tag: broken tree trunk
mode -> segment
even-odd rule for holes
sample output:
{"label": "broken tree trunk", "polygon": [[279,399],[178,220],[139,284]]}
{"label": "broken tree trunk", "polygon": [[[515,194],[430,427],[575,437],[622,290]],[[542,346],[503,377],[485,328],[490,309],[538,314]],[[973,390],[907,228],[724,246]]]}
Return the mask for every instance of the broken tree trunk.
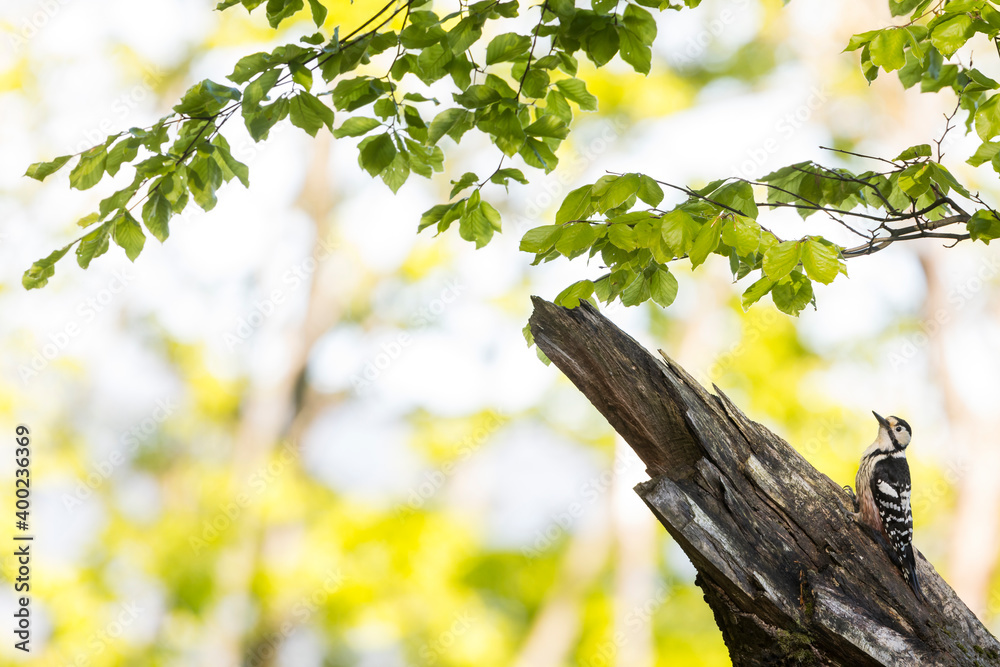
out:
{"label": "broken tree trunk", "polygon": [[846,514],[851,501],[841,487],[812,466],[781,438],[749,419],[717,388],[714,396],[669,358],[657,359],[586,303],[571,311],[535,297],[530,326],[537,346],[586,396],[643,460],[652,479],[635,488],[698,569],[697,584],[703,589],[736,667],[772,665],[900,666],[927,665],[1000,665],[1000,642],[990,634],[929,563],[918,554],[918,571],[928,603],[919,603],[881,546]]}

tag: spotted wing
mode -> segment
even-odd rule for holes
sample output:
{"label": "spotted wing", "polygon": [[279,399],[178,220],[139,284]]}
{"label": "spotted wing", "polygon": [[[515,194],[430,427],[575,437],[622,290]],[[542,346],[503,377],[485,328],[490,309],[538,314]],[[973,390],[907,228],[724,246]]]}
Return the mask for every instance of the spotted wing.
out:
{"label": "spotted wing", "polygon": [[871,489],[882,524],[883,532],[893,550],[892,554],[904,577],[916,594],[921,597],[912,543],[913,533],[912,527],[911,486],[909,469],[905,458],[885,458],[874,467],[871,483]]}

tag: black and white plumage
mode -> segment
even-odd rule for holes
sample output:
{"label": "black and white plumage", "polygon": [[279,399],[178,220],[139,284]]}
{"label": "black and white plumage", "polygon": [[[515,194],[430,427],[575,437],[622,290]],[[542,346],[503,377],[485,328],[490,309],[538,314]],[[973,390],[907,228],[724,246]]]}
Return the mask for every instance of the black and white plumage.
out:
{"label": "black and white plumage", "polygon": [[916,570],[915,556],[912,543],[911,479],[905,452],[912,435],[911,428],[905,420],[892,416],[885,418],[873,412],[879,423],[878,437],[863,454],[856,480],[856,487],[860,509],[860,520],[884,538],[890,547],[890,555],[919,600],[923,598]]}

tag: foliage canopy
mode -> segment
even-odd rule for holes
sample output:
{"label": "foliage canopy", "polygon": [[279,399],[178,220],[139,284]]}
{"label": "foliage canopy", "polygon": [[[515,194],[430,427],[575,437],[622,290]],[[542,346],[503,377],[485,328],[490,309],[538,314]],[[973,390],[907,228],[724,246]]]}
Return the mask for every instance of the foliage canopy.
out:
{"label": "foliage canopy", "polygon": [[[216,9],[263,10],[272,29],[308,10],[320,31],[301,40],[240,58],[225,84],[206,79],[191,87],[169,114],[149,127],[119,132],[86,151],[31,165],[26,174],[40,181],[71,163],[70,187],[86,191],[127,166],[135,172],[130,183],[102,200],[98,211],[79,220],[83,235],[30,266],[21,280],[27,289],[45,286],[57,262],[74,247],[78,264],[85,269],[115,241],[133,261],[143,249],[147,232],[163,243],[169,235],[169,220],[192,202],[207,211],[215,207],[220,186],[235,179],[249,187],[249,168],[234,158],[221,129],[238,112],[254,141],[264,141],[275,124],[284,119],[313,136],[326,129],[336,137],[359,137],[358,165],[396,192],[413,173],[428,179],[444,168],[446,137],[457,144],[470,132],[485,134],[498,150],[498,165],[491,174],[466,173],[453,182],[449,200],[424,211],[417,228],[445,232],[456,223],[460,236],[482,248],[501,230],[501,213],[489,200],[497,187],[529,182],[524,169],[551,171],[558,167],[558,149],[569,134],[577,111],[596,111],[598,100],[578,75],[579,53],[600,68],[617,56],[642,75],[650,72],[657,27],[653,12],[697,6],[701,0],[596,0],[583,4],[571,0],[458,2],[450,13],[439,15],[426,0],[392,0],[349,33],[325,30],[328,9],[317,0],[223,0]],[[669,264],[686,258],[695,269],[715,254],[727,258],[735,279],[753,278],[742,297],[745,308],[769,294],[780,311],[794,315],[815,301],[812,282],[829,283],[846,272],[846,259],[876,252],[895,242],[924,238],[989,241],[1000,236],[1000,217],[979,195],[962,185],[943,163],[942,137],[909,148],[893,158],[873,157],[877,168],[858,172],[805,161],[779,169],[755,181],[726,177],[697,189],[665,183],[640,173],[609,174],[566,195],[552,223],[527,231],[519,245],[539,262],[585,255],[600,258],[608,273],[569,285],[556,299],[569,307],[586,298],[635,305],[650,299],[665,308],[674,301],[678,286]],[[1000,13],[994,0],[888,0],[892,15],[906,22],[852,36],[845,50],[860,51],[861,72],[870,83],[881,73],[896,72],[903,86],[929,93],[953,92],[958,101],[943,130],[947,134],[956,118],[982,141],[969,163],[1000,169],[1000,84],[960,58],[961,48],[979,33],[1000,45]],[[846,249],[817,234],[782,240],[765,226],[765,211],[791,207],[804,218],[823,213],[859,236],[858,246]],[[687,196],[677,205],[662,208],[665,186]],[[452,90],[449,100],[440,93],[442,82]],[[525,16],[534,26],[523,30]]]}

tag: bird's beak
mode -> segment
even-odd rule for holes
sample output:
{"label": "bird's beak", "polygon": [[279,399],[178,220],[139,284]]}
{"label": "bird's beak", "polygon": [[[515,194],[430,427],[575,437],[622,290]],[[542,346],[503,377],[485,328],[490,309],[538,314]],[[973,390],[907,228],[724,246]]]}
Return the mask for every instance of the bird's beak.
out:
{"label": "bird's beak", "polygon": [[873,411],[873,414],[879,423],[881,427],[885,428],[887,431],[890,430],[890,426],[886,419],[877,413]]}

